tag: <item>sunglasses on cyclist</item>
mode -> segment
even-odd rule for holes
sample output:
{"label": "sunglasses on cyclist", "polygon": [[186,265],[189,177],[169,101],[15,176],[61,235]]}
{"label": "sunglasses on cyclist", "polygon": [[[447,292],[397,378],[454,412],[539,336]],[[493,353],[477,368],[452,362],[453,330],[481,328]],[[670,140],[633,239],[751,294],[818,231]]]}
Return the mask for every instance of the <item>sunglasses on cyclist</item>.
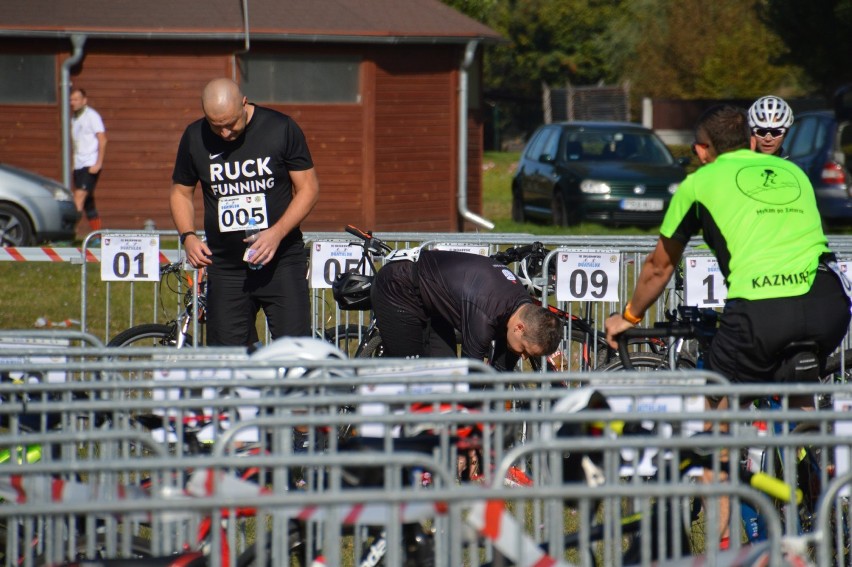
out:
{"label": "sunglasses on cyclist", "polygon": [[691,148],[692,154],[697,156],[698,155],[697,151],[697,147],[700,147],[706,150],[709,148],[709,144],[705,143],[701,143],[696,141],[691,144]]}
{"label": "sunglasses on cyclist", "polygon": [[753,128],[752,131],[755,136],[761,138],[766,138],[769,134],[774,138],[779,138],[785,135],[787,129],[782,127],[780,128]]}

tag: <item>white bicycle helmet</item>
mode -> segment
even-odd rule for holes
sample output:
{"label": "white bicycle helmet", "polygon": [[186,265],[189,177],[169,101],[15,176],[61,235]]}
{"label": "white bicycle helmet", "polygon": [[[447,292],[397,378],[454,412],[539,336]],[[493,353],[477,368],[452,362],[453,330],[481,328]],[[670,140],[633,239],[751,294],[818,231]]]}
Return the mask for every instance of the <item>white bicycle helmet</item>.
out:
{"label": "white bicycle helmet", "polygon": [[749,126],[752,128],[789,128],[792,124],[794,120],[793,112],[784,100],[775,96],[765,96],[756,100],[749,109],[748,114]]}
{"label": "white bicycle helmet", "polygon": [[520,261],[518,267],[517,274],[520,281],[525,287],[530,294],[541,296],[545,285],[547,285],[548,293],[551,294],[555,292],[555,286],[556,280],[555,271],[555,267],[552,263],[549,267],[550,276],[546,278],[543,275],[543,257],[537,257],[527,256]]}
{"label": "white bicycle helmet", "polygon": [[[338,376],[346,373],[344,366],[347,356],[339,349],[326,341],[316,338],[284,337],[276,340],[252,353],[249,357],[249,361],[270,361],[278,363],[278,369],[263,368],[251,369],[246,372],[251,378],[266,379],[279,376],[288,378],[309,377],[313,375],[320,375],[324,370]],[[326,366],[303,364],[308,361],[341,361],[340,365],[330,369]]]}

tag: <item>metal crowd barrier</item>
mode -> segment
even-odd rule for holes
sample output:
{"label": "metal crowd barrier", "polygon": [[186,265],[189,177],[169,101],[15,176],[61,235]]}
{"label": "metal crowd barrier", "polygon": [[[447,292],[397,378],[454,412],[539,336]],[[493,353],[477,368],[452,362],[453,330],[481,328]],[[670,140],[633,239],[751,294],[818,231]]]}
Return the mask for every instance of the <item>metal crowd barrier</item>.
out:
{"label": "metal crowd barrier", "polygon": [[[708,553],[713,560],[723,552],[697,541],[718,541],[718,496],[730,496],[766,508],[775,562],[782,522],[763,496],[735,483],[696,484],[682,480],[671,468],[679,452],[704,446],[713,456],[718,471],[723,454],[737,455],[754,445],[770,447],[794,463],[801,446],[821,447],[820,487],[836,512],[848,507],[849,436],[850,405],[840,385],[733,386],[709,372],[581,374],[498,374],[479,364],[456,360],[254,361],[225,348],[220,358],[187,351],[116,355],[116,350],[80,348],[62,362],[27,359],[3,366],[19,383],[0,383],[0,421],[7,433],[0,440],[6,463],[0,464],[8,549],[21,550],[25,564],[38,556],[52,561],[81,549],[116,555],[143,544],[162,554],[194,546],[207,518],[215,526],[204,543],[213,550],[212,563],[233,560],[254,541],[270,542],[273,564],[281,564],[295,518],[315,517],[303,539],[308,547],[320,549],[331,565],[345,564],[371,545],[376,532],[356,511],[361,504],[396,503],[383,511],[389,565],[401,564],[403,504],[429,503],[424,533],[432,534],[436,565],[485,564],[499,554],[515,554],[518,565],[541,560],[539,544],[547,543],[553,560],[590,565],[588,550],[611,566],[622,562],[622,521],[630,510],[650,511],[653,503],[668,501],[672,514],[658,521],[676,522],[696,498],[708,501],[694,541],[681,540],[675,523],[668,526],[661,544],[659,526],[641,525],[645,565],[656,544]],[[805,414],[792,409],[704,411],[702,395],[727,395],[739,400],[776,395],[781,402],[800,394],[832,396],[833,407]],[[582,479],[564,482],[565,455],[598,453],[606,483],[591,487]],[[560,401],[589,391],[580,385],[605,394],[610,410],[560,411]],[[642,420],[651,434],[611,438],[605,424]],[[393,440],[416,435],[433,437],[432,451],[418,452]],[[338,434],[375,437],[368,452],[352,452]],[[465,474],[458,463],[479,459],[479,482],[459,482]],[[598,508],[605,539],[595,544],[586,521]],[[830,558],[825,529],[803,539]],[[581,552],[563,551],[565,531],[578,531]],[[509,470],[523,472],[532,485],[508,489]],[[782,432],[762,437],[749,424],[759,420]],[[806,435],[792,429],[804,415],[815,429]],[[593,417],[604,425],[602,437],[584,429]],[[36,379],[66,371],[66,382]],[[785,481],[796,483],[796,467],[785,467]],[[710,435],[693,435],[707,422],[714,424]],[[784,515],[787,533],[792,533],[793,514]],[[237,481],[250,470],[258,483]],[[471,445],[470,429],[479,430],[477,444]],[[830,485],[830,467],[842,486]],[[833,524],[849,535],[849,523]],[[363,477],[376,487],[352,483]],[[741,531],[733,522],[733,542]],[[726,424],[733,434],[719,433]]]}
{"label": "metal crowd barrier", "polygon": [[[377,236],[393,247],[408,248],[427,243],[431,245],[486,245],[490,254],[510,246],[525,245],[539,240],[551,249],[576,250],[613,250],[622,254],[619,299],[614,302],[563,302],[559,307],[577,316],[588,319],[595,328],[600,329],[606,317],[613,311],[619,311],[632,291],[633,283],[644,258],[653,249],[657,236],[572,236],[513,234],[376,232]],[[90,321],[90,303],[94,300],[90,287],[93,283],[88,262],[81,260],[81,320],[82,330],[99,334],[100,323],[104,324],[102,341],[106,342],[119,331],[137,324],[162,322],[161,301],[167,313],[179,314],[182,309],[181,297],[169,298],[161,296],[158,285],[152,285],[151,312],[134,307],[139,297],[146,295],[144,283],[105,282],[103,290],[107,322]],[[311,289],[312,327],[314,334],[321,337],[325,331],[343,328],[355,332],[366,324],[366,313],[338,311],[329,289]],[[352,242],[352,236],[342,232],[307,232],[305,236],[307,248],[315,242],[333,241]],[[840,258],[852,258],[852,237],[845,235],[829,235],[829,244]],[[104,237],[129,233],[171,238],[177,235],[174,231],[102,231],[91,234]],[[668,304],[660,303],[651,316],[652,320],[660,319],[664,309],[670,309],[677,305],[677,298],[672,294]],[[120,311],[114,304],[121,293],[129,296],[128,307]],[[171,259],[182,257],[179,244],[177,250],[163,251]],[[81,258],[86,258],[90,252],[87,239],[84,243]],[[697,251],[703,241],[697,238],[689,247]]]}

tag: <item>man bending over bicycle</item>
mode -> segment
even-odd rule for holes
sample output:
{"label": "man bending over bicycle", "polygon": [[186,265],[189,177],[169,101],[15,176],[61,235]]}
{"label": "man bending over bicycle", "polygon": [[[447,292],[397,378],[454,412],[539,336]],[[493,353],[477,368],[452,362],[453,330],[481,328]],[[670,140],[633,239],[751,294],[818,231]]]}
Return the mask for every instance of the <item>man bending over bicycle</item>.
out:
{"label": "man bending over bicycle", "polygon": [[425,250],[420,253],[418,262],[401,261],[389,263],[378,271],[371,295],[373,309],[380,329],[386,357],[457,357],[456,328],[461,334],[462,356],[478,360],[488,359],[495,344],[490,363],[499,370],[512,370],[520,358],[547,356],[557,349],[562,338],[562,324],[558,317],[542,307],[533,304],[532,299],[515,274],[498,261],[486,257],[458,252]]}
{"label": "man bending over bicycle", "polygon": [[[844,292],[845,282],[827,245],[812,186],[803,171],[790,161],[752,151],[754,143],[744,109],[720,104],[706,111],[697,124],[693,149],[704,166],[687,177],[678,188],[663,221],[657,245],[644,262],[633,295],[622,314],[609,317],[605,324],[608,342],[615,348],[615,336],[641,321],[643,314],[661,295],[690,238],[700,231],[715,255],[728,287],[728,298],[707,359],[707,367],[735,382],[769,382],[799,377],[781,375],[784,349],[795,341],[816,342],[820,369],[845,336],[850,320],[850,300]],[[727,407],[727,400],[711,400],[711,407]]]}

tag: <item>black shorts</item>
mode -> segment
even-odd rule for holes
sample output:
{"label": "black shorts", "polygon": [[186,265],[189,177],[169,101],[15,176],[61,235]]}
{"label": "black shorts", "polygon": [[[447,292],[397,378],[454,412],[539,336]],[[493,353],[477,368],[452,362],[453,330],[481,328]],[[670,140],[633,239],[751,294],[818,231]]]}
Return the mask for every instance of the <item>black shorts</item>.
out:
{"label": "black shorts", "polygon": [[207,345],[212,346],[247,346],[256,340],[254,328],[258,311],[263,308],[273,340],[285,336],[311,336],[310,296],[306,274],[307,265],[305,253],[291,254],[285,255],[257,270],[241,269],[222,269],[212,266],[208,269],[208,282]]}
{"label": "black shorts", "polygon": [[97,182],[99,174],[93,174],[89,172],[89,167],[74,170],[73,175],[75,188],[79,190],[84,190],[90,193],[94,192]]}
{"label": "black shorts", "polygon": [[784,350],[791,342],[810,341],[818,343],[821,369],[827,357],[838,347],[848,330],[850,319],[850,304],[836,275],[821,266],[808,293],[795,297],[759,300],[731,299],[725,306],[719,330],[713,341],[706,367],[723,375],[733,382],[775,382]]}
{"label": "black shorts", "polygon": [[408,261],[397,261],[386,264],[377,274],[371,294],[371,300],[382,338],[385,357],[417,358],[426,357],[457,357],[457,350],[455,330],[450,323],[439,317],[427,313],[419,291],[419,281],[416,264]]}

